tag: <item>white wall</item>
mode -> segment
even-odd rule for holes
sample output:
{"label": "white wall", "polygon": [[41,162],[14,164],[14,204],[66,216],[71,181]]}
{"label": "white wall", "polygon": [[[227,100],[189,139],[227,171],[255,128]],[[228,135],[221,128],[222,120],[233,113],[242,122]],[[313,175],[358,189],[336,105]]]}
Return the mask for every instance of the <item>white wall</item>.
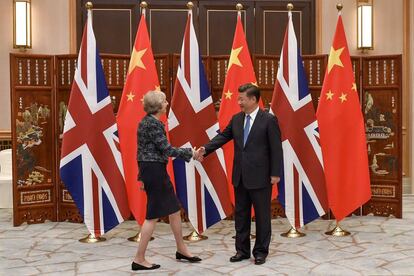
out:
{"label": "white wall", "polygon": [[[373,10],[374,14],[374,49],[369,51],[368,54],[373,55],[402,54],[403,50],[403,0],[374,0],[374,6]],[[321,32],[322,36],[322,54],[328,54],[331,46],[334,33],[336,28],[337,14],[336,3],[339,1],[327,0],[322,0],[322,28]],[[342,0],[343,7],[342,16],[350,53],[352,55],[361,55],[361,51],[357,50],[357,17],[356,0]]]}
{"label": "white wall", "polygon": [[[70,49],[69,36],[69,0],[32,0],[32,49],[27,51],[27,53],[36,54],[68,54]],[[13,13],[12,0],[0,0],[0,10],[1,14],[0,19],[0,130],[10,130],[10,75],[9,52],[20,52],[17,50],[13,49]]]}
{"label": "white wall", "polygon": [[[410,4],[410,59],[409,63],[411,75],[406,77],[410,77],[411,80],[410,84],[409,89],[410,92],[407,94],[411,95],[411,108],[410,117],[409,121],[411,125],[411,133],[412,137],[409,138],[413,139],[414,131],[414,95],[413,97],[414,91],[414,1],[411,1]],[[411,151],[411,171],[413,175],[414,169],[414,151],[412,150]],[[411,177],[411,193],[414,194],[414,184],[413,177]],[[411,150],[412,148],[413,150],[413,141],[411,140],[412,141],[411,146],[412,144]]]}

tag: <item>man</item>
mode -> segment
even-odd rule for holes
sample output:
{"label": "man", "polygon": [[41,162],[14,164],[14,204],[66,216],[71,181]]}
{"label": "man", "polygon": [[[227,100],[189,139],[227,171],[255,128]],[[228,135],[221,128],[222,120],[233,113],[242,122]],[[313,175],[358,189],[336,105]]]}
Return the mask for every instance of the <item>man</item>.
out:
{"label": "man", "polygon": [[235,194],[235,218],[236,240],[236,254],[230,258],[230,262],[237,262],[250,258],[251,207],[254,206],[256,221],[256,240],[252,254],[255,258],[255,264],[259,265],[265,263],[271,238],[271,195],[272,185],[278,184],[282,159],[282,150],[280,132],[276,117],[259,109],[260,89],[252,84],[246,84],[239,87],[238,103],[242,111],[233,116],[226,128],[209,142],[198,150],[200,154],[207,155],[221,147],[230,140],[234,140],[234,154],[232,180]]}

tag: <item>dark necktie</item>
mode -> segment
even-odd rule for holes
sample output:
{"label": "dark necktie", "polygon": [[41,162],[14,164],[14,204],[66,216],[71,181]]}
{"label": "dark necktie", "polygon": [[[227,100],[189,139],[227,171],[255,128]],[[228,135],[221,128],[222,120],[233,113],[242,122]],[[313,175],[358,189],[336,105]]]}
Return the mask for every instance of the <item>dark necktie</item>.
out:
{"label": "dark necktie", "polygon": [[250,115],[246,115],[245,119],[246,121],[244,129],[244,144],[242,145],[245,145],[249,134],[250,128],[250,120],[251,116]]}

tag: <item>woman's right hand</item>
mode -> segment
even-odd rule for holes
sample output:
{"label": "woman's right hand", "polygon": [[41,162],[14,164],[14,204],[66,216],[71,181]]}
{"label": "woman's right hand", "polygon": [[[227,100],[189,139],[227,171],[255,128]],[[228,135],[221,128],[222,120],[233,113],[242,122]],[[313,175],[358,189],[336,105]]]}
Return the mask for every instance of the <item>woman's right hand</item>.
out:
{"label": "woman's right hand", "polygon": [[204,160],[204,156],[203,156],[205,153],[205,151],[204,147],[201,147],[198,149],[197,150],[195,146],[192,150],[193,154],[193,159],[198,161],[201,162]]}

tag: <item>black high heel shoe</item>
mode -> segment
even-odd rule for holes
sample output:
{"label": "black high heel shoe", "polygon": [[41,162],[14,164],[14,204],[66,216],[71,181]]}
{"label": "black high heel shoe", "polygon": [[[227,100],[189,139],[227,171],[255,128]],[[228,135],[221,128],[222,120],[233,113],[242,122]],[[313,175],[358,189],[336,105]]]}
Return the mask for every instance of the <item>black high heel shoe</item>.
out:
{"label": "black high heel shoe", "polygon": [[158,264],[152,264],[152,266],[151,267],[147,267],[134,262],[132,262],[131,267],[131,269],[135,271],[138,270],[152,270],[160,268],[160,265]]}
{"label": "black high heel shoe", "polygon": [[179,260],[183,259],[188,261],[192,263],[200,262],[202,259],[197,256],[189,257],[184,255],[177,251],[176,254],[176,259]]}

